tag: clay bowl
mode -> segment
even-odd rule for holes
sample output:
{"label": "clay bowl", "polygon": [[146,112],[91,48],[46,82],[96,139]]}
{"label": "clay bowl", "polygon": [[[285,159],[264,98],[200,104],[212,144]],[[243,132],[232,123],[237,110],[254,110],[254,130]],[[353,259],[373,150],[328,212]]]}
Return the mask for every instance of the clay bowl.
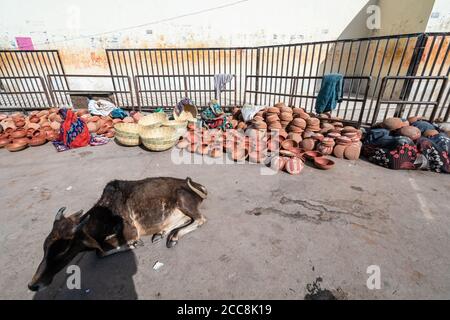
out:
{"label": "clay bowl", "polygon": [[28,143],[24,142],[20,142],[14,141],[10,143],[6,146],[7,151],[14,152],[19,151],[25,149],[28,145]]}
{"label": "clay bowl", "polygon": [[13,138],[13,139],[26,137],[27,133],[27,130],[20,128],[22,129],[18,129],[14,131],[10,134],[11,138]]}
{"label": "clay bowl", "polygon": [[30,115],[29,121],[32,123],[39,123],[40,119],[37,115],[32,115],[31,117]]}
{"label": "clay bowl", "polygon": [[439,134],[439,131],[435,130],[427,130],[424,132],[424,136],[428,138],[431,137],[435,136]]}
{"label": "clay bowl", "polygon": [[314,159],[323,157],[323,154],[321,152],[317,151],[306,151],[304,154],[305,159],[309,160],[314,161]]}
{"label": "clay bowl", "polygon": [[333,160],[323,157],[318,157],[314,158],[314,165],[318,168],[324,170],[328,170],[332,168],[335,164]]}
{"label": "clay bowl", "polygon": [[58,138],[58,134],[53,131],[46,131],[46,139],[49,141],[54,141]]}
{"label": "clay bowl", "polygon": [[10,143],[10,139],[6,138],[7,137],[3,137],[1,138],[0,139],[0,148],[2,148],[9,144]]}
{"label": "clay bowl", "polygon": [[297,142],[293,141],[295,140],[289,139],[284,140],[281,144],[281,147],[286,150],[289,150],[291,148],[296,147],[298,146]]}
{"label": "clay bowl", "polygon": [[31,138],[28,144],[33,147],[42,145],[46,143],[47,141],[48,140],[44,137],[39,136]]}

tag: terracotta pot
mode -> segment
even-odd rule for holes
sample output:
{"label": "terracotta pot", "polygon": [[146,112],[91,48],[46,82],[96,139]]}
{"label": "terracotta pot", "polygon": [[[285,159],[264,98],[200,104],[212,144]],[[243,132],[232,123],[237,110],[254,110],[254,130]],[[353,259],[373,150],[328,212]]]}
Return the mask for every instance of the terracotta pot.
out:
{"label": "terracotta pot", "polygon": [[391,131],[394,130],[396,130],[402,127],[403,125],[403,121],[399,118],[388,118],[383,121],[383,127]]}
{"label": "terracotta pot", "polygon": [[23,118],[14,122],[16,126],[16,127],[20,128],[24,127],[26,123],[24,119]]}
{"label": "terracotta pot", "polygon": [[39,137],[34,137],[30,139],[29,144],[29,145],[34,147],[35,146],[39,146],[44,144],[48,141],[47,140],[45,137],[37,136]]}
{"label": "terracotta pot", "polygon": [[47,110],[42,110],[38,112],[37,115],[39,118],[46,117],[49,115],[49,111]]}
{"label": "terracotta pot", "polygon": [[280,114],[281,112],[281,110],[279,108],[275,107],[270,107],[267,109],[267,113],[269,113]]}
{"label": "terracotta pot", "polygon": [[265,152],[261,151],[254,150],[256,151],[250,151],[248,155],[249,161],[249,162],[256,163],[262,163],[266,157]]}
{"label": "terracotta pot", "polygon": [[20,142],[14,141],[6,145],[6,149],[11,152],[14,152],[19,151],[24,149],[28,146],[28,142]]}
{"label": "terracotta pot", "polygon": [[61,124],[58,122],[54,121],[50,123],[50,127],[55,131],[59,131],[60,130]]}
{"label": "terracotta pot", "polygon": [[304,168],[304,164],[302,160],[298,158],[294,158],[287,160],[287,161],[285,165],[285,169],[289,174],[293,175],[297,175],[301,173],[301,172]]}
{"label": "terracotta pot", "polygon": [[6,114],[0,114],[0,121],[2,121],[8,117]]}
{"label": "terracotta pot", "polygon": [[46,131],[46,138],[48,141],[52,141],[56,140],[59,136],[58,134],[53,131]]}
{"label": "terracotta pot", "polygon": [[333,150],[333,155],[338,158],[343,159],[344,157],[345,149],[348,147],[344,145],[336,145]]}
{"label": "terracotta pot", "polygon": [[334,165],[336,163],[330,159],[324,157],[314,158],[314,164],[317,168],[325,170],[327,170],[331,169]]}
{"label": "terracotta pot", "polygon": [[271,158],[270,162],[270,166],[273,170],[277,171],[281,170],[280,171],[284,169],[286,163],[286,159],[283,157],[277,156],[275,156]]}
{"label": "terracotta pot", "polygon": [[192,153],[195,153],[197,148],[197,144],[193,143],[189,143],[188,147],[187,145],[187,150]]}
{"label": "terracotta pot", "polygon": [[25,137],[27,134],[27,130],[26,130],[22,128],[18,129],[17,129],[11,133],[11,138],[13,138],[13,139]]}
{"label": "terracotta pot", "polygon": [[310,138],[307,138],[303,140],[301,144],[302,148],[306,151],[310,151],[314,150],[315,146],[315,143],[314,139]]}
{"label": "terracotta pot", "polygon": [[344,152],[344,155],[346,159],[351,160],[355,160],[359,159],[361,149],[361,145],[359,144],[352,144],[346,148]]}
{"label": "terracotta pot", "polygon": [[76,114],[79,118],[80,117],[85,114],[89,114],[89,113],[88,109],[80,109],[76,111]]}
{"label": "terracotta pot", "polygon": [[304,155],[307,160],[311,160],[312,161],[316,158],[324,157],[323,156],[323,154],[321,152],[317,151],[306,151],[304,154]]}
{"label": "terracotta pot", "polygon": [[285,140],[281,143],[281,147],[286,150],[288,150],[293,147],[297,147],[298,145],[294,140],[288,139],[286,140]]}
{"label": "terracotta pot", "polygon": [[318,151],[324,155],[331,155],[333,152],[333,146],[328,146],[321,143],[321,144],[318,145],[317,150]]}
{"label": "terracotta pot", "polygon": [[203,155],[207,155],[209,151],[209,145],[207,144],[201,144],[197,149],[197,153]]}
{"label": "terracotta pot", "polygon": [[104,125],[98,129],[96,133],[100,135],[105,134],[107,131],[108,133],[109,127],[106,125]]}
{"label": "terracotta pot", "polygon": [[87,125],[88,131],[91,133],[95,133],[97,130],[97,126],[95,122],[88,122]]}
{"label": "terracotta pot", "polygon": [[237,161],[243,160],[247,158],[248,154],[248,150],[244,148],[240,147],[236,148],[233,148],[230,153],[230,156],[232,160]]}
{"label": "terracotta pot", "polygon": [[413,140],[413,141],[419,139],[421,136],[421,131],[417,128],[413,126],[405,126],[407,127],[402,127],[400,130],[400,134],[403,136],[405,136]]}
{"label": "terracotta pot", "polygon": [[109,138],[113,138],[115,136],[115,132],[114,129],[110,129],[105,135],[105,137]]}
{"label": "terracotta pot", "polygon": [[32,128],[28,128],[26,132],[26,136],[30,138],[32,137],[35,131],[36,130]]}
{"label": "terracotta pot", "polygon": [[0,148],[2,148],[9,144],[10,143],[10,139],[5,137],[1,137],[3,138],[0,138]]}
{"label": "terracotta pot", "polygon": [[32,123],[39,123],[40,119],[37,115],[32,115],[31,117],[30,115],[29,121]]}
{"label": "terracotta pot", "polygon": [[211,148],[209,152],[209,156],[211,156],[213,158],[218,158],[222,156],[223,154],[223,152],[221,148],[219,147],[215,147]]}
{"label": "terracotta pot", "polygon": [[427,130],[424,132],[424,136],[428,138],[431,137],[432,137],[439,134],[439,131],[435,130]]}
{"label": "terracotta pot", "polygon": [[128,116],[129,117],[125,117],[123,120],[124,123],[134,123],[134,119],[133,118]]}

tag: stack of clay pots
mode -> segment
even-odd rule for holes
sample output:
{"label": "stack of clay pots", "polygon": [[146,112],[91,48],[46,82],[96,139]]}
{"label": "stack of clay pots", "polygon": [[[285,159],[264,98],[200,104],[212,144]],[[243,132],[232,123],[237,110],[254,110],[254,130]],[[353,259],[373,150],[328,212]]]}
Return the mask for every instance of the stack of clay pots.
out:
{"label": "stack of clay pots", "polygon": [[2,129],[2,133],[0,135],[0,148],[3,147],[10,151],[19,151],[33,145],[33,147],[42,145],[48,141],[53,141],[58,138],[62,120],[58,113],[59,109],[57,108],[51,108],[47,110],[33,111],[27,117],[22,113],[15,113],[8,115],[4,114],[0,115],[0,125]]}

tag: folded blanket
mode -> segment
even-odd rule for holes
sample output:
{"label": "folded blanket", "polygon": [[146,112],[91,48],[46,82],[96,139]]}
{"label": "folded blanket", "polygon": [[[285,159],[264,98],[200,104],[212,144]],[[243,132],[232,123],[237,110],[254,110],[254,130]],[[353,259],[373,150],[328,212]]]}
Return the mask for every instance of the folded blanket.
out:
{"label": "folded blanket", "polygon": [[338,103],[342,102],[343,96],[343,76],[340,74],[328,74],[323,77],[322,81],[321,88],[317,97],[315,109],[318,114],[331,111],[335,109]]}

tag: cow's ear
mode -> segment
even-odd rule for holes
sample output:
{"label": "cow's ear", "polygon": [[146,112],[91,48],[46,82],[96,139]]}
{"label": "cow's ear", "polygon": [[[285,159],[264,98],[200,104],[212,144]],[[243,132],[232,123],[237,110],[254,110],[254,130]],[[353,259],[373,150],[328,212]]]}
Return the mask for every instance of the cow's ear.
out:
{"label": "cow's ear", "polygon": [[103,250],[97,241],[86,233],[83,234],[83,239],[82,241],[85,246],[92,249],[96,249],[103,253],[105,252]]}
{"label": "cow's ear", "polygon": [[75,233],[81,230],[85,224],[89,221],[90,216],[88,215],[83,215],[80,220],[77,224],[73,229],[74,234]]}

